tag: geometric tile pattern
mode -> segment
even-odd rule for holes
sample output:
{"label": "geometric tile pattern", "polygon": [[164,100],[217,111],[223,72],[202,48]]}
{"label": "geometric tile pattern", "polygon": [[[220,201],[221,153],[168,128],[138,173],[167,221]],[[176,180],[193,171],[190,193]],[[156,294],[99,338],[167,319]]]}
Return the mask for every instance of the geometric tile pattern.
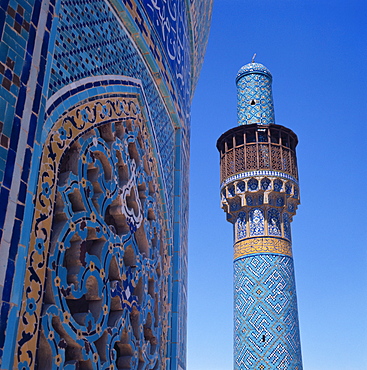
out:
{"label": "geometric tile pattern", "polygon": [[149,18],[153,20],[152,25],[159,35],[167,55],[166,57],[173,75],[175,76],[174,81],[177,85],[177,90],[181,95],[186,106],[190,100],[191,86],[191,71],[187,67],[191,65],[191,55],[185,52],[189,47],[188,33],[184,31],[188,27],[187,14],[184,9],[187,5],[183,2],[178,0],[171,0],[168,2],[164,0],[158,0],[152,1],[150,0],[141,2]]}
{"label": "geometric tile pattern", "polygon": [[[60,17],[58,24],[52,76],[49,93],[50,95],[64,85],[74,81],[91,75],[106,74],[119,74],[138,77],[143,81],[145,90],[150,94],[150,89],[155,88],[149,81],[148,72],[139,57],[139,52],[131,41],[130,37],[121,29],[118,18],[112,9],[111,4],[104,0],[93,0],[86,2],[82,0],[73,1],[61,0]],[[141,1],[142,9],[132,2],[127,0],[123,0],[121,5],[118,0],[113,2],[118,8],[129,7],[136,12],[135,21],[144,38],[148,35],[149,46],[155,55],[162,68],[160,72],[168,84],[179,82],[176,87],[170,86],[171,92],[175,96],[184,116],[189,106],[189,99],[191,92],[191,80],[189,75],[191,60],[187,35],[187,14],[182,9],[185,5],[183,1],[175,0],[173,5],[162,1]],[[156,38],[155,33],[150,30],[149,22],[162,39]],[[162,50],[168,55],[164,56],[160,55]],[[176,37],[180,37],[182,42],[177,42]],[[170,72],[174,78],[167,77]],[[159,44],[163,46],[161,50]]]}
{"label": "geometric tile pattern", "polygon": [[212,0],[203,1],[201,0],[189,0],[191,12],[190,11],[191,18],[191,22],[193,30],[192,34],[193,38],[196,42],[192,43],[194,57],[192,79],[193,77],[192,89],[195,89],[198,79],[201,66],[204,60],[209,33],[208,30],[210,27],[212,15]]}
{"label": "geometric tile pattern", "polygon": [[[252,62],[240,69],[236,78],[237,88],[237,101],[238,125],[255,125],[243,131],[243,137],[233,131],[223,134],[216,144],[221,154],[221,195],[222,207],[227,214],[227,218],[234,226],[234,370],[260,369],[272,370],[277,369],[302,370],[302,364],[291,240],[291,228],[290,223],[299,203],[297,172],[277,165],[277,161],[286,159],[289,148],[285,145],[285,155],[281,155],[279,150],[264,148],[264,143],[273,143],[267,136],[275,123],[270,71],[261,64]],[[233,137],[237,147],[222,145],[225,139],[228,144]],[[271,167],[269,157],[275,169],[281,171],[268,171],[263,169]],[[269,125],[269,131],[265,128],[260,125]]]}
{"label": "geometric tile pattern", "polygon": [[[164,235],[166,226],[160,201],[156,170],[153,165],[147,129],[137,99],[131,95],[96,100],[74,108],[58,122],[50,133],[41,166],[32,239],[30,249],[31,257],[26,272],[31,283],[25,292],[18,339],[18,366],[33,366],[35,360],[39,368],[59,369],[64,366],[81,366],[86,362],[96,369],[103,365],[126,369],[164,367],[162,355],[167,350],[168,306],[162,303],[167,300],[168,289],[169,263],[164,257],[167,253]],[[36,359],[28,355],[38,339],[40,344],[38,352],[33,349]],[[42,303],[38,291],[45,291]],[[47,261],[47,278],[45,283],[45,265]]]}
{"label": "geometric tile pattern", "polygon": [[[69,172],[66,178],[59,182],[56,198],[56,207],[61,207],[54,216],[53,228],[61,227],[57,219],[67,214],[67,220],[58,234],[54,236],[54,253],[50,253],[48,264],[49,276],[46,288],[54,298],[45,297],[42,318],[42,339],[38,354],[38,367],[57,369],[67,364],[80,365],[84,362],[95,363],[96,367],[116,365],[118,369],[142,366],[146,368],[163,367],[160,348],[166,348],[168,311],[163,302],[167,297],[168,267],[159,251],[165,249],[159,217],[159,210],[153,191],[153,181],[143,167],[147,160],[145,151],[137,141],[142,138],[138,127],[132,125],[130,130],[116,139],[112,145],[107,144],[108,130],[119,129],[118,125],[107,124],[79,139],[70,150],[79,147],[82,160],[77,174]],[[42,355],[50,348],[54,362],[50,364],[50,358]],[[43,190],[48,191],[48,182]],[[64,161],[68,160],[67,152]]]}
{"label": "geometric tile pattern", "polygon": [[290,217],[288,213],[284,213],[283,216],[283,221],[284,233],[284,237],[291,241],[291,232]]}
{"label": "geometric tile pattern", "polygon": [[[257,171],[248,171],[239,173],[233,176],[228,177],[222,182],[221,187],[222,187],[236,180],[238,180],[246,178],[253,176],[267,176],[278,177],[290,180],[294,182],[296,184],[298,184],[298,181],[292,176],[283,172],[277,171],[263,170],[259,170]],[[296,198],[299,195],[296,195],[296,190],[297,190],[298,193],[298,189],[293,190]]]}
{"label": "geometric tile pattern", "polygon": [[10,360],[14,357],[14,346],[15,342],[11,341],[12,347],[7,347],[6,343],[13,338],[18,317],[20,289],[13,289],[14,281],[24,285],[24,272],[27,246],[21,244],[24,225],[32,216],[34,206],[28,207],[27,198],[32,192],[28,186],[36,175],[30,176],[30,170],[37,127],[37,120],[40,115],[41,100],[45,98],[41,90],[45,80],[45,67],[51,30],[52,19],[55,7],[55,0],[42,1],[38,0],[5,0],[1,2],[0,13],[0,173],[0,333],[0,368],[11,368],[10,364],[4,363],[3,359]]}
{"label": "geometric tile pattern", "polygon": [[[235,243],[241,241],[247,237],[260,237],[264,236],[279,237],[279,239],[271,238],[268,240],[278,240],[281,245],[283,238],[291,242],[291,227],[292,215],[294,215],[299,201],[294,199],[292,195],[296,185],[288,181],[287,184],[291,191],[290,193],[285,191],[286,187],[279,186],[279,179],[273,176],[262,178],[259,182],[262,188],[255,191],[250,189],[249,182],[255,179],[251,178],[247,183],[247,178],[242,181],[235,181],[227,185],[227,187],[222,189],[222,205],[225,210],[230,213],[233,217],[228,220],[234,224],[234,239]],[[263,246],[256,245],[256,250],[266,252],[264,251],[286,250],[287,248],[280,247],[273,248],[271,241],[271,245]],[[245,253],[241,246],[241,253],[248,254],[253,246],[249,244]],[[266,190],[263,189],[263,180],[266,180]],[[240,199],[245,199],[245,205],[243,205],[244,201]],[[250,239],[255,241],[255,238]],[[284,253],[290,255],[290,253]]]}
{"label": "geometric tile pattern", "polygon": [[247,234],[246,229],[246,213],[244,212],[240,212],[238,215],[236,222],[235,229],[236,231],[235,240],[240,240],[246,238]]}
{"label": "geometric tile pattern", "polygon": [[293,261],[291,257],[270,254],[260,255],[241,258],[234,261],[234,290],[235,294],[234,321],[235,326],[234,331],[235,352],[234,369],[238,370],[253,369],[266,369],[270,370],[277,369],[302,370],[302,365],[298,327],[298,317],[294,276]]}
{"label": "geometric tile pattern", "polygon": [[[61,88],[74,82],[87,77],[103,74],[131,76],[140,79],[147,97],[154,127],[157,134],[157,138],[166,186],[165,190],[168,195],[167,203],[172,213],[173,190],[174,142],[174,131],[165,107],[151,78],[150,72],[140,56],[139,52],[135,47],[129,36],[121,26],[119,20],[106,1],[102,0],[94,0],[88,1],[88,7],[83,0],[68,1],[62,0],[55,44],[54,58],[51,69],[51,75],[49,87],[49,97]],[[189,91],[190,86],[185,86],[186,90]],[[188,106],[181,109],[187,110]]]}
{"label": "geometric tile pattern", "polygon": [[258,208],[254,208],[249,212],[250,230],[250,236],[264,235],[264,214],[263,210]]}
{"label": "geometric tile pattern", "polygon": [[237,108],[238,124],[240,125],[257,123],[258,124],[270,124],[275,123],[273,102],[272,93],[272,77],[270,71],[260,63],[249,63],[241,68],[238,73],[236,78],[237,90]]}
{"label": "geometric tile pattern", "polygon": [[[59,120],[49,135],[41,166],[34,221],[26,279],[31,282],[24,293],[24,305],[21,312],[21,323],[18,333],[18,355],[16,359],[20,368],[36,365],[40,368],[82,367],[86,362],[94,369],[102,368],[136,369],[142,366],[147,369],[165,368],[164,359],[167,350],[169,306],[163,303],[168,299],[169,260],[165,238],[167,225],[164,220],[156,169],[152,162],[148,131],[137,98],[132,95],[99,99],[77,106]],[[35,346],[39,340],[38,352]],[[39,291],[45,291],[44,297]]]}
{"label": "geometric tile pattern", "polygon": [[[203,59],[210,26],[212,1],[188,0],[4,0],[0,9],[0,222],[0,368],[13,368],[14,351],[19,368],[114,368],[186,368],[187,238],[187,217],[190,103]],[[113,139],[95,127],[74,137],[76,148],[84,142],[98,142],[89,148],[90,159],[68,175],[63,172],[63,184],[51,181],[58,173],[56,162],[39,178],[40,161],[49,166],[51,157],[55,155],[62,167],[74,154],[60,142],[70,138],[70,131],[60,129],[59,140],[44,146],[48,134],[60,117],[54,114],[60,106],[62,115],[70,108],[97,95],[103,100],[108,85],[109,92],[120,93],[119,77],[127,77],[126,91],[131,92],[137,82],[144,93],[139,100],[146,117],[150,141],[145,154],[149,164],[132,164],[143,152],[131,149],[143,144],[132,136],[125,150],[127,171],[132,175],[127,184],[116,184],[113,179],[103,179],[103,173],[116,173],[116,158],[107,157],[110,144],[125,140],[121,137]],[[107,203],[116,201],[112,183],[118,191],[129,188],[131,192],[124,197],[135,213],[129,215],[129,206],[120,212],[126,217],[125,240],[116,241],[113,237],[123,216],[112,222]],[[164,258],[159,257],[161,251],[151,256],[145,249],[147,243],[161,249],[162,243],[171,245]],[[55,224],[65,221],[62,214],[68,215],[67,230],[57,234]],[[155,214],[156,220],[151,220],[153,207],[164,208],[164,222]],[[61,195],[64,212],[54,211],[60,219],[55,221],[53,213],[55,194],[59,208]],[[143,228],[132,221],[147,210]],[[93,112],[80,110],[78,118],[91,119]],[[143,187],[156,181],[159,194],[151,195],[151,186]],[[137,262],[130,266],[128,262],[132,247]],[[91,189],[87,181],[93,182],[92,203],[86,194]],[[76,185],[76,178],[84,171],[82,184]],[[24,327],[16,342],[18,322]],[[80,255],[70,257],[80,243]],[[99,188],[106,190],[104,202],[99,194]],[[148,168],[158,168],[154,175],[148,175]],[[123,311],[121,320],[114,321],[118,311]],[[53,152],[50,158],[42,155],[51,148]],[[93,173],[98,177],[98,181],[87,180]],[[167,263],[171,269],[170,276],[164,273]],[[45,204],[34,209],[34,201]],[[139,191],[132,190],[135,179]],[[166,309],[171,309],[168,325]],[[98,111],[104,117],[111,112]],[[103,122],[101,128],[114,124]],[[79,217],[83,212],[89,213],[83,219]],[[52,363],[41,362],[53,357]],[[123,267],[116,260],[123,258]],[[105,110],[112,107],[105,102]],[[101,159],[103,163],[92,168]],[[57,157],[62,152],[65,158]]]}
{"label": "geometric tile pattern", "polygon": [[[268,210],[268,234],[271,235],[276,236],[280,236],[282,235],[281,226],[280,214],[278,210],[273,208],[272,208]],[[281,206],[283,205],[278,205]]]}

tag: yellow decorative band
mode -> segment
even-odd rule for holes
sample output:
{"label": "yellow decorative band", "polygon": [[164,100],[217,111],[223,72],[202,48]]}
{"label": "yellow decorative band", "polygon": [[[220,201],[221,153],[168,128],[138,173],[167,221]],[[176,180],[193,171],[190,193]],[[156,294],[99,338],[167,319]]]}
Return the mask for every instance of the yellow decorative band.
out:
{"label": "yellow decorative band", "polygon": [[256,238],[248,238],[234,244],[234,259],[251,254],[258,253],[270,253],[281,254],[286,255],[292,257],[292,250],[291,243],[285,239],[268,237],[260,237]]}

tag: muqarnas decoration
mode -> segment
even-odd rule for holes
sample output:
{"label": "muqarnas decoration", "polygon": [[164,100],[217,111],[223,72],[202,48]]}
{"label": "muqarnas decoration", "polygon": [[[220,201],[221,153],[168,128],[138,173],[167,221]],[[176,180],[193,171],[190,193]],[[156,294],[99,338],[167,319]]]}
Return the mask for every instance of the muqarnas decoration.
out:
{"label": "muqarnas decoration", "polygon": [[[68,116],[62,118],[50,135],[42,166],[37,201],[40,211],[35,220],[34,235],[34,247],[27,271],[32,284],[25,291],[26,309],[20,314],[23,325],[18,348],[19,367],[36,361],[36,367],[53,369],[70,368],[116,369],[162,368],[166,350],[169,307],[168,298],[169,263],[167,259],[166,226],[162,211],[156,165],[153,158],[143,117],[137,99],[114,98],[96,101],[74,109]],[[39,346],[34,360],[26,349],[25,343],[36,340],[39,335]],[[45,291],[42,301],[34,295],[41,289]],[[46,276],[44,284],[41,272]],[[47,269],[39,268],[47,264]]]}

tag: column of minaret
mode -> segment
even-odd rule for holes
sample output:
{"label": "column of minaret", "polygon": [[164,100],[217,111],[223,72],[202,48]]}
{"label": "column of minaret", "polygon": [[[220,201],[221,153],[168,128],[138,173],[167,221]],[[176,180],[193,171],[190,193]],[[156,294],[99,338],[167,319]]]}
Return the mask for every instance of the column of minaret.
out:
{"label": "column of minaret", "polygon": [[238,101],[238,126],[224,133],[218,140],[217,145],[221,159],[221,204],[234,228],[234,369],[278,369],[301,370],[302,366],[297,306],[291,240],[291,222],[299,203],[298,175],[295,150],[298,139],[292,131],[282,126],[275,124],[272,94],[272,77],[270,71],[261,64],[252,62],[241,68],[236,77]]}

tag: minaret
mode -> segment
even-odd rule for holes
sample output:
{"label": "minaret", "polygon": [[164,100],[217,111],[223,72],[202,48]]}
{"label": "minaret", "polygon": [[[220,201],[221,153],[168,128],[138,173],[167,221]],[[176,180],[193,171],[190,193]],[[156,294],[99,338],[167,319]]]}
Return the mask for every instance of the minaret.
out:
{"label": "minaret", "polygon": [[299,194],[298,175],[295,149],[298,141],[297,136],[289,129],[275,123],[272,93],[272,75],[266,67],[253,61],[240,69],[236,78],[238,101],[238,126],[224,133],[217,141],[217,147],[220,153],[221,181],[221,205],[227,215],[227,220],[233,224],[234,232],[234,370],[249,369],[253,370],[278,369],[301,370],[302,366],[296,293],[291,241],[291,222],[299,203]]}

